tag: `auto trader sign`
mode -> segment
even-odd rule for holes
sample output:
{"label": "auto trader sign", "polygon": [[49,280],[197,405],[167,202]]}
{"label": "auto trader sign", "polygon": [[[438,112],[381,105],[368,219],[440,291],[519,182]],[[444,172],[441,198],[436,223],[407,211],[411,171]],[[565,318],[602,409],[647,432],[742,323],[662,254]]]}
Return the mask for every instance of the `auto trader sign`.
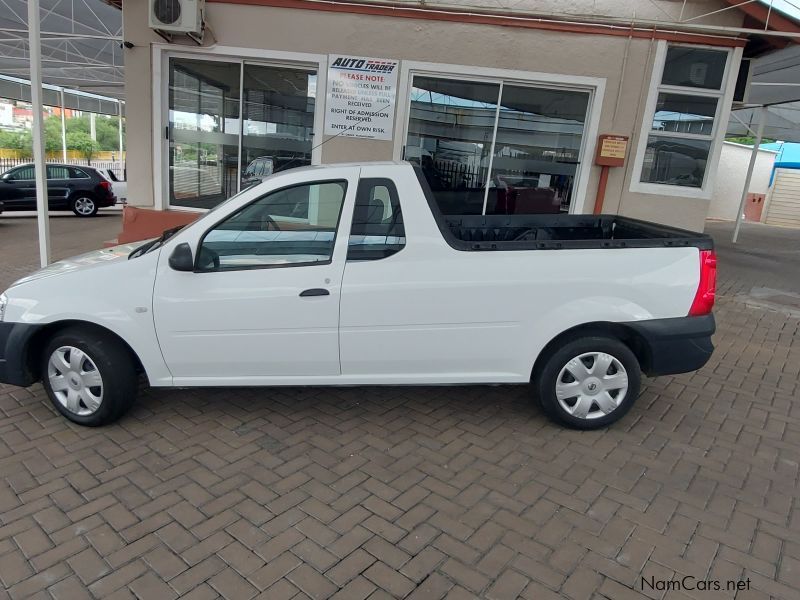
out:
{"label": "auto trader sign", "polygon": [[331,55],[328,72],[325,126],[325,134],[385,140],[391,140],[393,133],[394,106],[396,96],[398,61],[336,55]]}

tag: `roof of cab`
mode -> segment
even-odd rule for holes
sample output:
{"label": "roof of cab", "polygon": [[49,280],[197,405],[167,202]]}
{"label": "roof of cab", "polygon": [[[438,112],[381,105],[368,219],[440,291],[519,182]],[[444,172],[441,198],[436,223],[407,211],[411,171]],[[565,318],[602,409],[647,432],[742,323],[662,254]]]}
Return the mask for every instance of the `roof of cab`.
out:
{"label": "roof of cab", "polygon": [[315,170],[331,168],[343,168],[382,166],[412,166],[408,161],[365,161],[363,162],[353,162],[329,163],[318,165],[310,165],[288,169],[282,171],[278,171],[278,173],[285,173],[290,171],[311,170]]}

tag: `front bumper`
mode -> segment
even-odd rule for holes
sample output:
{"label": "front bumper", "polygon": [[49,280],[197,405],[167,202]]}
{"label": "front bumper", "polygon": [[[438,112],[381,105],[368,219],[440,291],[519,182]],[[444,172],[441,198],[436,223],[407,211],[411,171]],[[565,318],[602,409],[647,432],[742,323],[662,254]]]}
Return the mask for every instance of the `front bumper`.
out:
{"label": "front bumper", "polygon": [[25,387],[31,385],[37,380],[28,358],[32,340],[42,326],[20,323],[0,322],[0,382]]}
{"label": "front bumper", "polygon": [[717,328],[713,314],[703,316],[648,320],[625,323],[637,333],[644,345],[645,360],[641,370],[647,375],[652,376],[683,373],[698,370],[708,362],[714,350],[711,338]]}

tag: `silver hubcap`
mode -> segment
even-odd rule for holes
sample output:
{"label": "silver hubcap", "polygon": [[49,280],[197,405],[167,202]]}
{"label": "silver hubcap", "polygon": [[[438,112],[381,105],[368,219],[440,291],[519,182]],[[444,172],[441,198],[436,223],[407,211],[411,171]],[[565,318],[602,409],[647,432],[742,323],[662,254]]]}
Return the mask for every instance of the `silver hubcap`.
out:
{"label": "silver hubcap", "polygon": [[590,352],[574,357],[562,368],[556,382],[556,397],[561,407],[572,416],[583,419],[594,419],[610,414],[622,403],[628,391],[628,378],[626,370],[620,361],[607,353],[599,352]]}
{"label": "silver hubcap", "polygon": [[81,214],[86,215],[91,214],[94,209],[94,203],[91,199],[83,197],[85,198],[78,198],[75,202],[75,210]]}
{"label": "silver hubcap", "polygon": [[70,346],[61,346],[51,354],[48,364],[48,378],[50,386],[56,399],[69,411],[80,416],[87,416],[96,412],[102,403],[103,393],[103,383],[101,375],[95,364],[87,354],[78,348]]}

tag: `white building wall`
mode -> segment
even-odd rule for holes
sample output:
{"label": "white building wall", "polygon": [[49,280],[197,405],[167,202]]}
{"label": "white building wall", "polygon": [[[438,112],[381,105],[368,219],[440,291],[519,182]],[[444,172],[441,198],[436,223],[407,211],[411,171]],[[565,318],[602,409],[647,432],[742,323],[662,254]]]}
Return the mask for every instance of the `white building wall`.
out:
{"label": "white building wall", "polygon": [[[745,181],[748,166],[753,147],[724,141],[713,193],[708,214],[708,219],[727,220],[735,220],[737,211]],[[777,152],[760,149],[758,154],[750,184],[749,193],[767,194],[772,168]]]}

